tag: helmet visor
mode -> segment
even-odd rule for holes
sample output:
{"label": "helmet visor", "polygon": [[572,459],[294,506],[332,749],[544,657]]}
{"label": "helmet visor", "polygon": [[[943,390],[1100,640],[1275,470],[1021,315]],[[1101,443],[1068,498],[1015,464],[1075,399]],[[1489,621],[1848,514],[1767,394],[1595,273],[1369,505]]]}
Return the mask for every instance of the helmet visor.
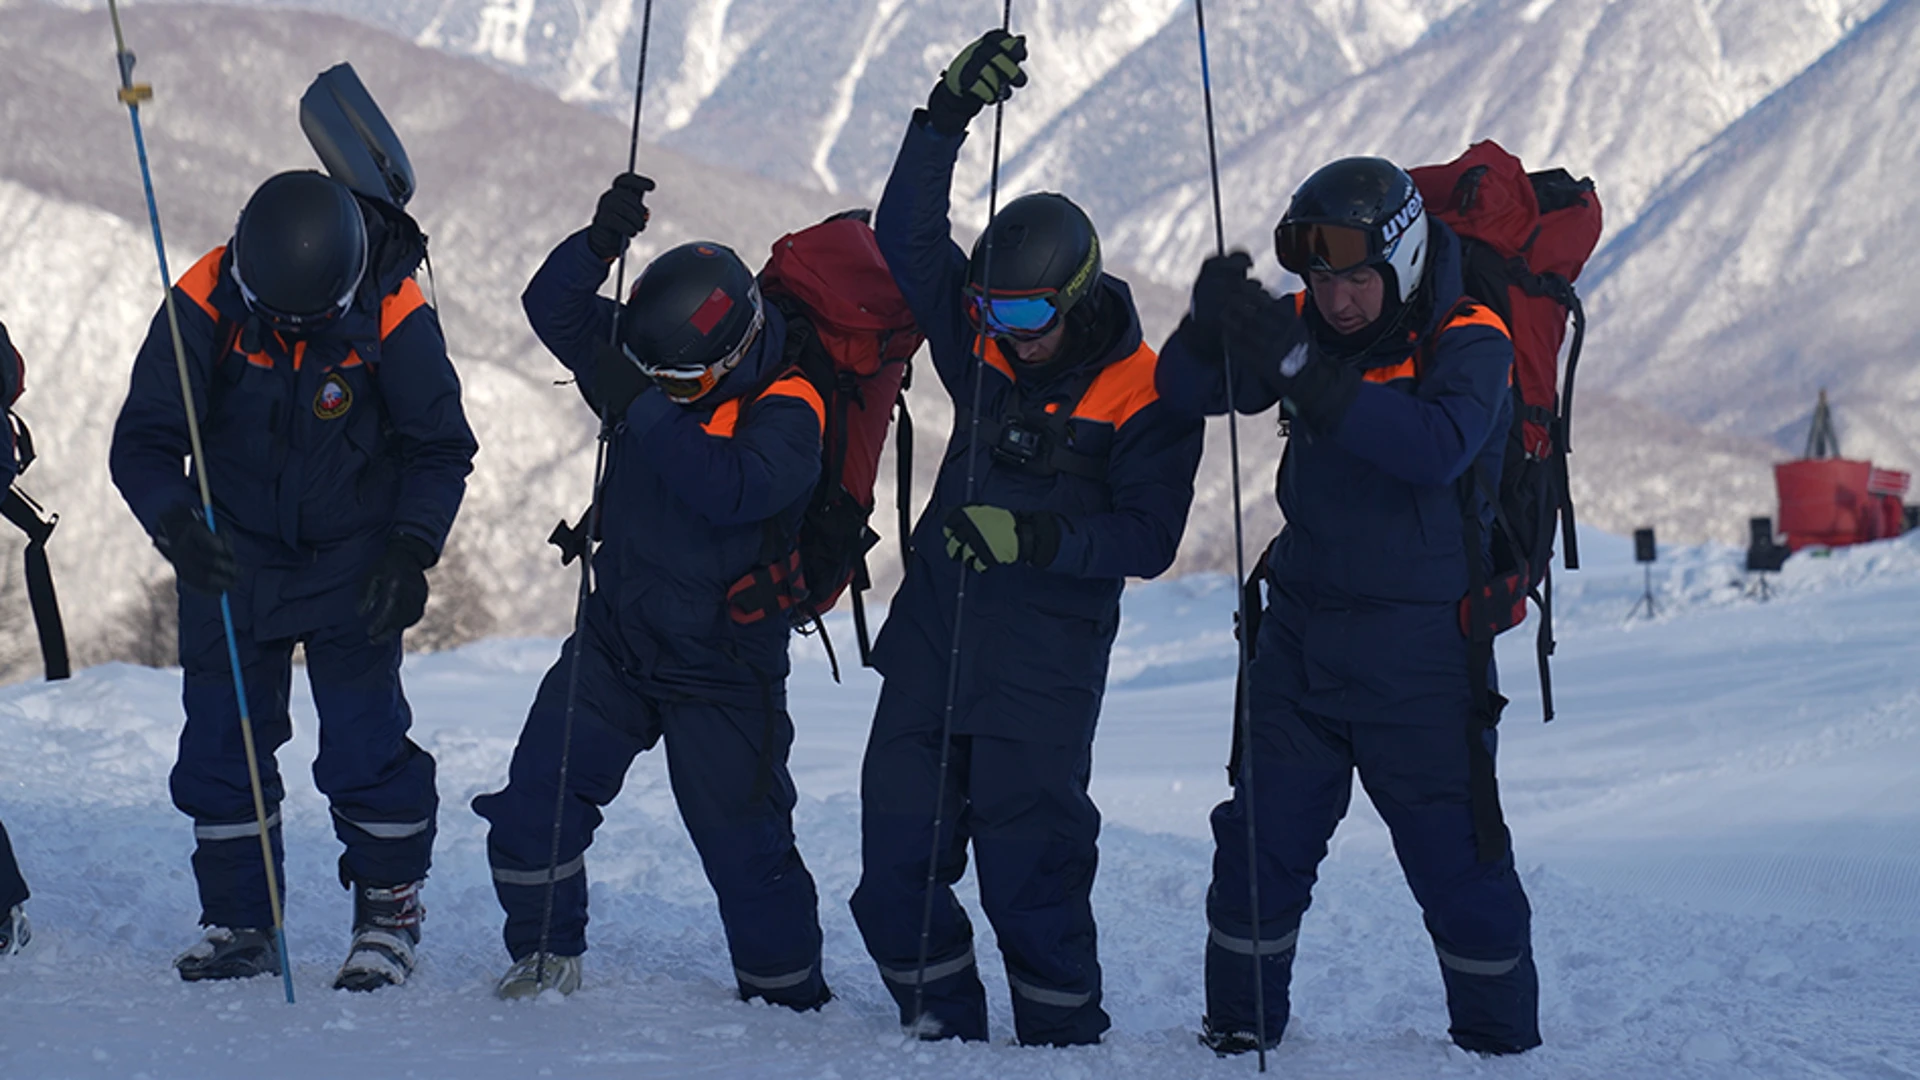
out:
{"label": "helmet visor", "polygon": [[726,374],[736,367],[756,341],[764,325],[764,309],[756,302],[750,324],[738,343],[725,355],[710,363],[698,365],[675,364],[661,365],[639,358],[624,341],[620,350],[675,402],[684,404],[694,401],[710,392]]}
{"label": "helmet visor", "polygon": [[1018,340],[1035,340],[1051,332],[1060,319],[1060,312],[1055,303],[1058,291],[1052,290],[1018,295],[986,294],[969,290],[967,310],[972,324],[996,336],[1003,336]]}
{"label": "helmet visor", "polygon": [[1342,274],[1381,257],[1373,248],[1373,231],[1338,224],[1283,222],[1275,229],[1275,249],[1278,260],[1285,269],[1302,277],[1312,271]]}

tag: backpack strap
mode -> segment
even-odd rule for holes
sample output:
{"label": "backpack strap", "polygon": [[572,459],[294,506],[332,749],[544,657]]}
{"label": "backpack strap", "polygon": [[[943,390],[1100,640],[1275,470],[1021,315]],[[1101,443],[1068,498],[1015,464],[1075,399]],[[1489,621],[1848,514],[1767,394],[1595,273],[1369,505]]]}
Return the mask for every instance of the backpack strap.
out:
{"label": "backpack strap", "polygon": [[15,460],[15,475],[24,473],[37,457],[31,432],[25,421],[9,407],[6,411],[6,422],[11,433]]}
{"label": "backpack strap", "polygon": [[[906,396],[911,380],[911,365],[905,372],[897,401],[897,419],[895,433],[896,471],[896,500],[899,534],[903,568],[910,561],[912,524],[911,517],[911,491],[913,475],[913,427]],[[870,581],[863,587],[872,587]]]}
{"label": "backpack strap", "polygon": [[[1469,757],[1469,800],[1478,857],[1483,864],[1498,861],[1510,851],[1510,836],[1500,807],[1494,758],[1487,738],[1499,721],[1508,700],[1489,686],[1495,634],[1476,621],[1467,626],[1470,701],[1465,732]],[[1462,603],[1464,612],[1474,605],[1487,585],[1479,514],[1470,511],[1462,514],[1464,547],[1468,565],[1469,590]],[[1458,487],[1463,505],[1471,507],[1475,487],[1484,487],[1477,466],[1461,477]]]}
{"label": "backpack strap", "polygon": [[47,681],[67,679],[71,672],[63,625],[45,547],[59,518],[48,512],[16,487],[9,486],[0,502],[0,514],[26,534],[25,570],[29,599],[36,625]]}
{"label": "backpack strap", "polygon": [[[1265,599],[1260,588],[1263,581],[1271,587],[1270,557],[1279,540],[1277,535],[1262,552],[1248,576],[1241,586],[1246,622],[1241,624],[1238,609],[1234,614],[1234,635],[1237,643],[1243,642],[1246,661],[1249,666],[1254,657],[1265,615]],[[1241,778],[1242,756],[1244,752],[1242,711],[1246,706],[1249,689],[1246,684],[1247,666],[1237,666],[1235,685],[1234,716],[1229,756],[1226,767],[1230,785]]]}
{"label": "backpack strap", "polygon": [[[754,566],[730,585],[725,598],[728,616],[736,625],[749,626],[775,615],[786,621],[811,596],[798,546],[799,519],[791,530],[781,529],[778,513],[761,522],[761,547]],[[761,398],[771,395],[797,397],[811,405],[822,423],[823,438],[828,437],[827,429],[834,427],[825,404],[802,368],[794,364],[785,364],[736,400],[742,414]],[[786,394],[775,389],[789,378],[804,384],[804,393]],[[789,332],[787,357],[791,358],[796,351],[793,342],[798,335]],[[838,682],[837,661],[833,662]]]}

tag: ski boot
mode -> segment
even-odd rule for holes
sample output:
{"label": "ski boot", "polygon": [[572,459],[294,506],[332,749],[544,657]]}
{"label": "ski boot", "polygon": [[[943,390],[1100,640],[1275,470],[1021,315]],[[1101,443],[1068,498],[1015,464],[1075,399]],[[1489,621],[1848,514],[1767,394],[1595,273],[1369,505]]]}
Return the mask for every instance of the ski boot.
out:
{"label": "ski boot", "polygon": [[354,933],[349,954],[334,982],[334,988],[367,993],[385,986],[403,984],[415,968],[414,949],[420,939],[420,925],[426,912],[418,897],[423,880],[392,886],[378,886],[354,883]]}
{"label": "ski boot", "polygon": [[208,926],[202,940],[176,958],[174,965],[181,979],[186,982],[249,978],[260,975],[281,973],[280,959],[272,933],[263,929]]}
{"label": "ski boot", "polygon": [[535,953],[519,958],[498,981],[495,992],[501,1000],[533,999],[549,989],[556,990],[563,995],[569,995],[580,986],[582,974],[582,957],[578,957]]}
{"label": "ski boot", "polygon": [[[1256,1051],[1262,1048],[1257,1034],[1252,1031],[1243,1031],[1216,1029],[1207,1018],[1202,1017],[1202,1031],[1198,1035],[1198,1042],[1222,1058]],[[1270,1037],[1264,1049],[1271,1051],[1280,1041],[1278,1037]]]}
{"label": "ski boot", "polygon": [[16,954],[22,950],[31,939],[31,927],[22,905],[16,904],[10,910],[0,917],[0,956]]}

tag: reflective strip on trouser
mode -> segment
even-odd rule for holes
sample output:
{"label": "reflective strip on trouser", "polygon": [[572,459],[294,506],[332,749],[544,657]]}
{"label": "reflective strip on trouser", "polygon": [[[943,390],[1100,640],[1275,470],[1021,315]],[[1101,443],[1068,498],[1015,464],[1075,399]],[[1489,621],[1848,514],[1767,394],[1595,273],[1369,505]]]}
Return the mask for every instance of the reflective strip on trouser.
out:
{"label": "reflective strip on trouser", "polygon": [[[261,928],[273,925],[250,775],[218,598],[182,589],[179,598],[179,646],[183,672],[184,722],[168,784],[174,805],[195,823],[196,843],[192,865],[201,904],[200,921],[208,925]],[[263,800],[268,813],[276,818],[284,794],[274,752],[292,737],[287,707],[291,676],[291,644],[260,646],[242,631],[235,642],[243,669]],[[281,829],[270,827],[270,841],[278,865],[282,848]],[[246,597],[235,595],[236,611],[246,610]]]}
{"label": "reflective strip on trouser", "polygon": [[[261,829],[257,818],[242,822],[214,824],[196,822],[193,830],[196,841],[205,842],[217,842],[257,838]],[[282,822],[281,813],[277,808],[267,817],[266,826],[270,831],[279,828]]]}
{"label": "reflective strip on trouser", "polygon": [[[862,878],[851,901],[856,922],[907,1023],[931,1017],[945,1034],[975,1040],[988,1038],[985,992],[972,964],[972,928],[951,889],[966,867],[969,843],[974,857],[982,907],[993,927],[1011,979],[1041,993],[1013,995],[1016,1035],[1022,1043],[1090,1043],[1110,1026],[1100,1002],[1100,974],[1090,893],[1096,870],[1099,815],[1084,790],[1090,767],[1090,747],[1017,741],[980,735],[957,736],[950,749],[945,791],[939,791],[941,709],[915,698],[912,679],[889,669],[862,772]],[[926,952],[930,968],[927,987],[917,990],[914,982],[928,879],[927,857],[935,850],[931,810],[938,791],[944,803]]]}
{"label": "reflective strip on trouser", "polygon": [[380,840],[399,840],[419,835],[434,826],[434,820],[428,819],[406,822],[370,822],[357,820],[336,809],[332,813],[338,821]]}
{"label": "reflective strip on trouser", "polygon": [[493,880],[501,884],[514,886],[535,887],[546,885],[550,880],[556,882],[581,874],[584,870],[584,853],[555,867],[550,876],[547,870],[529,871],[516,871],[496,867],[492,869]]}
{"label": "reflective strip on trouser", "polygon": [[1240,937],[1229,934],[1217,927],[1210,925],[1209,943],[1217,947],[1242,956],[1274,956],[1289,952],[1295,948],[1299,934],[1298,929],[1271,939],[1262,937],[1257,946],[1252,937]]}
{"label": "reflective strip on trouser", "polygon": [[1095,996],[1093,992],[1076,993],[1047,989],[1031,984],[1009,975],[1010,988],[1019,997],[1044,1006],[1069,1009],[1081,1007],[1092,1001]]}
{"label": "reflective strip on trouser", "polygon": [[[544,936],[550,953],[578,956],[586,950],[588,876],[577,868],[603,818],[601,809],[618,795],[634,757],[664,737],[669,777],[677,804],[715,893],[735,969],[786,974],[818,962],[820,943],[813,881],[794,847],[790,816],[795,794],[785,765],[793,728],[783,711],[733,706],[702,701],[665,701],[648,695],[609,653],[625,651],[602,638],[592,617],[577,642],[570,639],[539,688],[515,749],[505,790],[475,798],[474,810],[489,821],[488,854],[506,919],[504,942],[516,959],[537,950]],[[579,663],[565,795],[558,788],[569,681],[573,679],[576,643]],[[552,925],[544,928],[547,867],[553,851],[555,805],[562,808],[559,851],[562,877],[553,885]],[[792,994],[768,994],[783,1002],[810,1003],[823,991],[817,980],[802,982]],[[770,729],[775,739],[763,761],[761,745]]]}
{"label": "reflective strip on trouser", "polygon": [[1436,945],[1436,953],[1441,963],[1447,968],[1463,974],[1487,977],[1497,977],[1507,975],[1519,966],[1525,955],[1516,955],[1505,959],[1489,961],[1476,960],[1458,956],[1450,953]]}
{"label": "reflective strip on trouser", "polygon": [[[363,621],[352,619],[305,635],[306,672],[319,720],[319,753],[313,765],[314,782],[343,818],[358,822],[429,822],[397,840],[336,821],[335,832],[346,847],[343,863],[354,881],[411,882],[427,876],[437,809],[433,758],[405,737],[412,717],[400,688],[400,642],[369,643]],[[260,850],[226,839],[228,826],[237,831],[232,840],[255,836],[253,793],[218,600],[185,590],[180,596],[180,640],[186,721],[170,783],[175,805],[199,824],[194,868],[201,895],[203,921],[216,925],[255,927],[272,925]],[[271,811],[282,803],[283,787],[274,754],[292,736],[287,704],[291,686],[293,640],[254,641],[242,622],[234,644],[241,660],[264,803]],[[247,610],[251,597],[235,595],[235,610]]]}
{"label": "reflective strip on trouser", "polygon": [[879,966],[879,970],[885,980],[902,986],[911,987],[921,983],[932,984],[973,969],[977,960],[970,945],[964,954],[949,960],[937,963],[930,962],[925,968],[924,977],[917,968],[897,969]]}
{"label": "reflective strip on trouser", "polygon": [[355,882],[398,883],[422,880],[429,870],[437,816],[436,765],[431,755],[406,736],[413,718],[400,684],[402,649],[398,635],[380,643],[367,641],[364,624],[357,621],[308,636],[305,642],[306,667],[323,733],[312,772],[317,786],[330,800],[336,836],[346,847],[342,866]]}
{"label": "reflective strip on trouser", "polygon": [[818,965],[815,963],[797,971],[775,976],[761,976],[750,973],[736,967],[734,973],[739,982],[757,991],[765,991],[770,992],[791,989],[805,984],[813,978]]}

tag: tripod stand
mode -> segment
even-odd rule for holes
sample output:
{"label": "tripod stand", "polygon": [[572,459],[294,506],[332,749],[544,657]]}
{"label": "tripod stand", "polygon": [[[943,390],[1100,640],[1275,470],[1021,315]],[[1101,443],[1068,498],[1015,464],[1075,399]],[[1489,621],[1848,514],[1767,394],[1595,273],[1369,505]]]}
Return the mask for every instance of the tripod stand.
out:
{"label": "tripod stand", "polygon": [[1632,619],[1638,615],[1643,604],[1649,620],[1657,617],[1657,607],[1651,585],[1651,565],[1646,563],[1643,567],[1644,577],[1644,588],[1642,597],[1636,600],[1634,607],[1629,611],[1628,620]]}

